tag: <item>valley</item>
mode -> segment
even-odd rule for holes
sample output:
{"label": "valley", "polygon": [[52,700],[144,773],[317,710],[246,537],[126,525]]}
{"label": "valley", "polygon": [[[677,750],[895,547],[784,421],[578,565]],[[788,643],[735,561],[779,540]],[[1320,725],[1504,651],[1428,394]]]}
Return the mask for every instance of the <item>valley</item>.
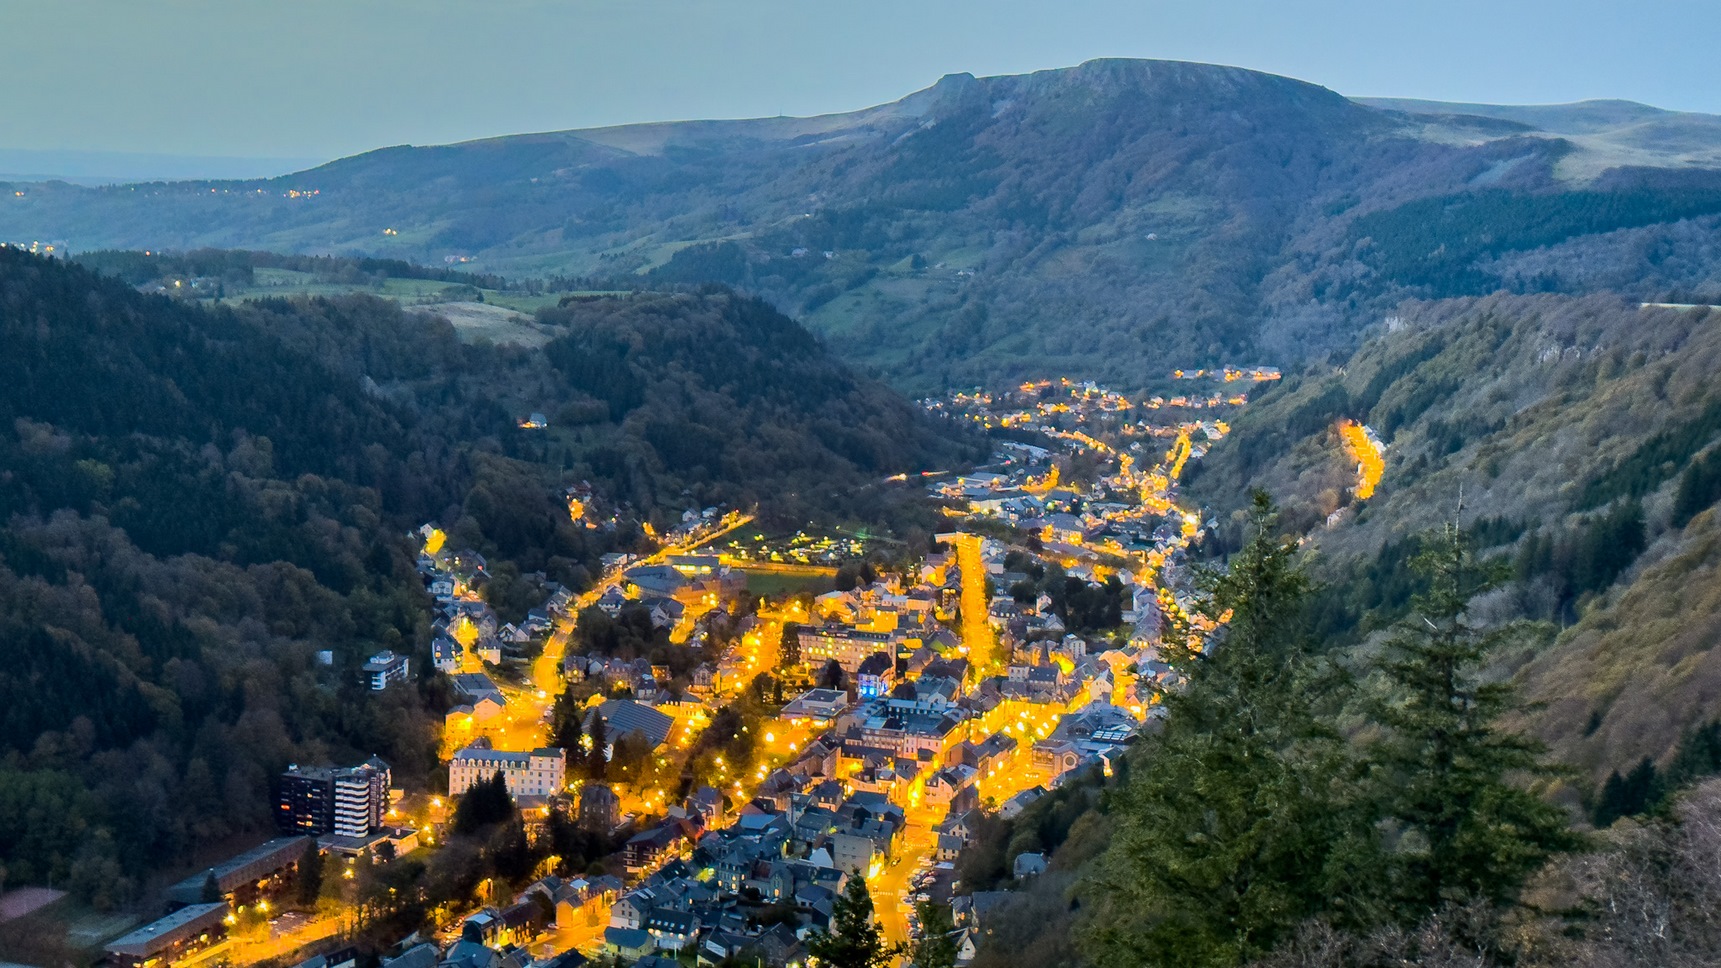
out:
{"label": "valley", "polygon": [[279,177],[100,185],[33,179],[0,186],[0,589],[0,951],[6,966],[341,968],[1323,968],[1702,965],[1721,959],[1713,844],[1721,793],[1721,119],[1621,100],[1514,106],[1351,96],[1291,77],[1211,64],[1107,58],[1020,75],[953,74],[890,103],[826,116],[638,124],[380,148]]}

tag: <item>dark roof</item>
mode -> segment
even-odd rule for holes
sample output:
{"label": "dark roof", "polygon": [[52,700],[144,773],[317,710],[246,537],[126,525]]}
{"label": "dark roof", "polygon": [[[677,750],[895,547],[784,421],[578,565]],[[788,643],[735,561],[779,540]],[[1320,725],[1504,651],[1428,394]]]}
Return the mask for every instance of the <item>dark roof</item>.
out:
{"label": "dark roof", "polygon": [[435,968],[439,959],[439,951],[435,945],[428,943],[421,943],[409,949],[396,958],[386,959],[382,962],[382,968]]}
{"label": "dark roof", "polygon": [[221,891],[227,893],[248,882],[255,881],[298,861],[314,840],[307,836],[292,836],[273,839],[213,867],[192,875],[172,886],[167,893],[170,899],[183,903],[201,902],[203,888],[209,876],[213,874]]}
{"label": "dark roof", "polygon": [[690,933],[697,929],[698,920],[692,913],[663,908],[654,908],[643,921],[647,929],[654,929],[682,934]]}
{"label": "dark roof", "polygon": [[675,721],[670,717],[649,706],[627,699],[619,699],[605,702],[587,715],[583,728],[589,733],[597,716],[601,715],[605,722],[605,737],[612,742],[629,733],[640,735],[653,747],[660,745],[668,738]]}
{"label": "dark roof", "polygon": [[193,904],[139,928],[109,943],[106,949],[110,954],[147,958],[155,955],[178,941],[194,937],[211,927],[221,924],[228,908],[225,901],[206,904]]}

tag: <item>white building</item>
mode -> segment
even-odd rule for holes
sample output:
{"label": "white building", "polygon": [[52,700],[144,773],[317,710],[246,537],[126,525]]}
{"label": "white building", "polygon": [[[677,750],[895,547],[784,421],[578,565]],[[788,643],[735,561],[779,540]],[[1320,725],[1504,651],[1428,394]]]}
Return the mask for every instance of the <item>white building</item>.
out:
{"label": "white building", "polygon": [[374,691],[383,691],[390,683],[405,682],[410,679],[410,663],[408,657],[386,650],[371,657],[362,668],[370,689]]}
{"label": "white building", "polygon": [[380,760],[373,759],[360,767],[336,772],[334,776],[334,790],[335,810],[334,833],[341,836],[364,837],[383,826],[388,803],[391,772]]}
{"label": "white building", "polygon": [[514,797],[531,796],[543,797],[559,792],[563,785],[566,761],[565,751],[560,748],[541,748],[528,752],[499,751],[480,746],[473,746],[457,751],[449,763],[449,792],[451,796],[462,795],[479,782],[487,781],[499,772],[503,775],[508,792]]}

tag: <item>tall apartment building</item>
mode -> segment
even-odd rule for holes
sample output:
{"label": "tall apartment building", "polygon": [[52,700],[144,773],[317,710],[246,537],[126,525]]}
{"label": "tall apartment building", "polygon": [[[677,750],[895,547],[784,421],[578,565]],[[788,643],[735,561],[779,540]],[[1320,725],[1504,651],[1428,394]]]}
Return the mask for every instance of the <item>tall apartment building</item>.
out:
{"label": "tall apartment building", "polygon": [[458,797],[480,782],[487,781],[497,773],[502,773],[508,791],[513,797],[551,795],[562,790],[566,763],[566,752],[560,748],[541,748],[528,752],[497,751],[486,746],[470,746],[456,752],[449,763],[449,794]]}
{"label": "tall apartment building", "polygon": [[301,768],[295,765],[282,775],[276,813],[277,826],[284,833],[319,835],[333,833],[341,836],[364,837],[381,828],[388,806],[391,772],[386,763],[374,757],[359,766],[348,768]]}

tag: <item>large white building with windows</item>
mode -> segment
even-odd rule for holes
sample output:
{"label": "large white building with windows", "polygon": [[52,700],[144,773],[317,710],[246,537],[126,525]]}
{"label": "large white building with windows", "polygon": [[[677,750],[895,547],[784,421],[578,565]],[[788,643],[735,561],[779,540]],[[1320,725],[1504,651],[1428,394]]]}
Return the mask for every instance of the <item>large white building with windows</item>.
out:
{"label": "large white building with windows", "polygon": [[801,660],[816,672],[829,661],[836,661],[849,676],[855,675],[863,662],[875,653],[883,652],[894,659],[897,651],[896,641],[890,633],[864,631],[845,626],[800,626],[798,636]]}
{"label": "large white building with windows", "polygon": [[526,752],[499,751],[483,746],[470,746],[456,752],[449,763],[449,793],[453,796],[462,795],[479,782],[487,781],[499,772],[503,775],[507,791],[516,798],[526,796],[544,797],[559,792],[563,786],[566,761],[565,751],[560,748],[541,748]]}

